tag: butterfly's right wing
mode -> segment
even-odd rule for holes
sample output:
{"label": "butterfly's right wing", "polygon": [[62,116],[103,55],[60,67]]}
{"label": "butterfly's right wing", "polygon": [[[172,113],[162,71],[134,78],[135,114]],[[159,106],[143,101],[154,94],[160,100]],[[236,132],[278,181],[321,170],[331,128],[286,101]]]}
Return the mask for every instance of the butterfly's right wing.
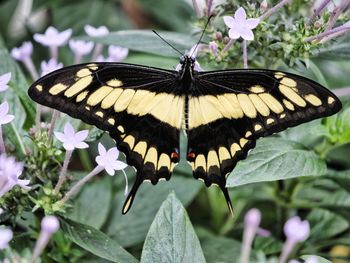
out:
{"label": "butterfly's right wing", "polygon": [[101,129],[108,131],[120,150],[125,153],[128,164],[134,166],[137,171],[136,180],[124,205],[123,213],[127,212],[130,208],[137,190],[141,183],[146,180],[155,184],[161,179],[170,179],[172,171],[178,161],[179,133],[181,125],[184,103],[183,97],[174,93],[177,86],[177,72],[129,64],[117,63],[91,63],[67,67],[48,74],[37,81],[31,86],[28,92],[31,98],[39,103],[66,113],[73,117],[78,118]]}

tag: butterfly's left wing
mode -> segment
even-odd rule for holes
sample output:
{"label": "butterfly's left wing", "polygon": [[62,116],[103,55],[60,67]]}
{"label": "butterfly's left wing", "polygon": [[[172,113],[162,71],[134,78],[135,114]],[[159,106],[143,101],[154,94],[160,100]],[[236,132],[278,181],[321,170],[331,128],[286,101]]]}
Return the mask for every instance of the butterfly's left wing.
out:
{"label": "butterfly's left wing", "polygon": [[205,181],[206,185],[217,184],[222,189],[231,208],[227,191],[225,187],[227,175],[232,171],[238,161],[246,158],[249,149],[255,147],[255,140],[257,139],[316,118],[332,115],[340,110],[341,104],[338,98],[328,90],[312,80],[290,73],[267,70],[227,70],[225,71],[202,72],[196,73],[193,88],[188,103],[188,147],[187,158],[193,169],[194,177]]}
{"label": "butterfly's left wing", "polygon": [[73,117],[78,118],[103,130],[108,131],[117,144],[118,148],[125,153],[128,164],[134,166],[137,171],[136,180],[123,207],[123,213],[127,212],[130,208],[137,190],[141,183],[146,180],[155,184],[162,179],[169,179],[173,169],[178,161],[179,133],[182,117],[184,101],[183,96],[174,93],[177,86],[177,73],[173,71],[122,63],[94,63],[77,65],[58,70],[47,75],[38,80],[30,87],[28,92],[31,98],[39,103],[66,113]]}

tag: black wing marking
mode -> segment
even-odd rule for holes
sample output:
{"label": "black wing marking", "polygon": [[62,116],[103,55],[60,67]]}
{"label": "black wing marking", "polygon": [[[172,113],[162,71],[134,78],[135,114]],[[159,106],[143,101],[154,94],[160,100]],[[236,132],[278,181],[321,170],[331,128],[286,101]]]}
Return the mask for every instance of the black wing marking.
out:
{"label": "black wing marking", "polygon": [[179,160],[179,131],[181,126],[184,98],[173,93],[176,87],[176,72],[134,65],[119,63],[91,63],[72,66],[58,70],[41,78],[30,87],[28,92],[30,97],[37,102],[66,113],[73,117],[78,118],[103,130],[108,131],[120,150],[125,153],[128,164],[136,167],[137,176],[134,184],[125,202],[123,209],[124,214],[129,210],[139,186],[145,179],[155,184],[162,179],[169,180],[174,167]]}
{"label": "black wing marking", "polygon": [[341,107],[341,103],[335,95],[319,84],[309,79],[296,75],[284,72],[265,70],[229,70],[198,73],[195,76],[195,81],[188,103],[188,146],[187,159],[192,167],[195,178],[203,179],[207,186],[217,183],[224,192],[230,209],[231,205],[225,185],[227,176],[233,169],[238,161],[245,158],[249,149],[255,147],[255,140],[259,138],[317,118],[331,115],[339,111]]}

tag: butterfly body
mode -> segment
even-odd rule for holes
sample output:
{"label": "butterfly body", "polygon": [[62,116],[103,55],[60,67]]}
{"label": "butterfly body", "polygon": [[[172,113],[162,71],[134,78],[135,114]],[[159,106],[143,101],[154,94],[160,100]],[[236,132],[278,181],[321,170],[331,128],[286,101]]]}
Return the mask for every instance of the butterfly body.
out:
{"label": "butterfly body", "polygon": [[184,56],[180,61],[181,66],[179,71],[169,70],[122,63],[88,63],[64,68],[44,76],[33,84],[28,91],[31,98],[39,103],[59,110],[109,132],[120,150],[125,153],[128,164],[134,166],[137,171],[136,179],[123,207],[123,214],[129,210],[139,187],[143,181],[149,181],[154,184],[161,180],[169,180],[174,168],[180,159],[179,142],[180,131],[184,130],[187,136],[188,144],[186,158],[192,169],[194,178],[204,181],[206,187],[215,184],[221,188],[226,198],[228,206],[232,211],[232,206],[225,186],[227,177],[238,161],[246,158],[248,151],[254,147],[257,139],[313,119],[330,115],[340,110],[341,104],[336,96],[316,82],[300,76],[284,72],[268,70],[229,70],[201,72],[195,70],[195,60],[189,56]]}

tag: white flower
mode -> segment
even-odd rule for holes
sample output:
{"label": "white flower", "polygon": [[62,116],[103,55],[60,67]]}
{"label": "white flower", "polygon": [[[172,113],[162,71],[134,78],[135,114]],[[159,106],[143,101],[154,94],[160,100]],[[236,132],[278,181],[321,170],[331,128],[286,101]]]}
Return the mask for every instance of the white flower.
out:
{"label": "white flower", "polygon": [[241,37],[246,40],[254,40],[254,35],[252,31],[252,29],[256,28],[260,21],[258,18],[254,18],[246,19],[246,14],[245,10],[241,7],[235,12],[234,18],[230,16],[224,16],[224,21],[226,25],[230,28],[229,33],[229,37],[232,39],[237,39]]}
{"label": "white flower", "polygon": [[22,173],[23,169],[23,163],[17,162],[16,162],[14,157],[8,157],[4,154],[3,153],[0,157],[0,197],[1,197],[9,191],[16,185],[17,185],[25,189],[30,189],[30,187],[26,186],[29,184],[30,180],[25,180],[19,179],[19,177]]}
{"label": "white flower", "polygon": [[92,51],[94,44],[94,43],[90,41],[76,40],[70,40],[69,42],[69,46],[71,50],[72,50],[74,54],[81,56],[88,54]]}
{"label": "white flower", "polygon": [[52,72],[63,67],[63,65],[62,63],[58,63],[55,58],[51,58],[51,59],[46,62],[47,61],[42,61],[41,64],[41,76],[43,76]]}
{"label": "white flower", "polygon": [[17,60],[20,61],[24,61],[31,57],[33,50],[33,46],[31,42],[24,42],[20,47],[16,47],[11,50],[11,56]]}
{"label": "white flower", "polygon": [[103,36],[108,34],[109,32],[108,28],[105,26],[101,26],[96,28],[90,25],[86,25],[85,24],[84,29],[86,33],[86,34],[92,37],[98,37]]}
{"label": "white flower", "polygon": [[284,227],[284,231],[287,238],[288,239],[297,242],[303,241],[308,238],[308,237],[310,233],[310,226],[308,221],[307,220],[301,221],[301,219],[297,216],[291,218],[285,223]]}
{"label": "white flower", "polygon": [[125,48],[118,46],[110,45],[108,48],[108,54],[109,56],[108,61],[111,62],[119,62],[123,60],[128,56],[128,51],[130,51],[126,48]]}
{"label": "white flower", "polygon": [[12,230],[4,228],[0,228],[0,249],[3,249],[7,247],[9,242],[12,238],[13,237],[13,233]]}
{"label": "white flower", "polygon": [[114,175],[116,169],[117,170],[122,170],[126,168],[127,166],[126,164],[118,160],[117,160],[119,155],[119,151],[117,147],[113,147],[106,151],[105,147],[100,143],[99,142],[98,147],[99,155],[96,157],[96,161],[98,165],[104,168],[109,175]]}
{"label": "white flower", "polygon": [[51,26],[46,29],[46,30],[44,34],[40,34],[38,33],[34,34],[34,40],[41,44],[45,46],[53,47],[57,47],[62,46],[66,43],[71,36],[72,32],[72,29],[68,29],[61,32],[60,32],[55,28]]}
{"label": "white flower", "polygon": [[59,132],[55,132],[55,135],[57,139],[63,143],[63,147],[67,150],[73,150],[76,148],[82,149],[87,148],[89,147],[87,143],[83,142],[87,137],[88,135],[88,130],[83,130],[76,133],[72,125],[69,122],[65,124],[63,133]]}
{"label": "white flower", "polygon": [[9,107],[8,102],[6,101],[1,104],[0,105],[0,125],[6,124],[10,122],[14,119],[14,116],[12,115],[8,115]]}
{"label": "white flower", "polygon": [[6,73],[2,75],[0,75],[0,92],[6,91],[8,89],[8,85],[7,85],[9,82],[11,78],[11,72],[7,72],[9,73]]}

